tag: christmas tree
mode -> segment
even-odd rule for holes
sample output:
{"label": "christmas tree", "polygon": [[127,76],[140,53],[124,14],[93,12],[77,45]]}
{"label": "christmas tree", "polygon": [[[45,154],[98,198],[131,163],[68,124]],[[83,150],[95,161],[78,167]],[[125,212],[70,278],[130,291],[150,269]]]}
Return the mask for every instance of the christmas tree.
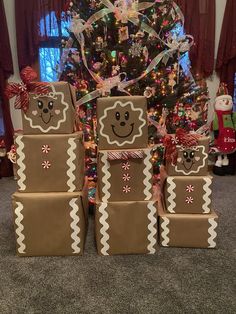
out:
{"label": "christmas tree", "polygon": [[[188,58],[188,51],[194,43],[192,36],[184,34],[184,18],[181,11],[174,1],[170,0],[141,1],[135,0],[76,0],[67,2],[66,9],[66,17],[72,19],[68,38],[62,40],[62,56],[57,70],[60,79],[70,82],[77,89],[78,108],[77,106],[78,127],[84,130],[85,138],[87,142],[87,172],[90,178],[96,180],[96,101],[97,97],[124,95],[143,95],[147,98],[149,126],[149,145],[161,144],[163,135],[167,133],[174,133],[177,128],[182,127],[189,131],[198,129],[206,120],[207,89],[205,83],[198,76],[195,81],[191,73]],[[161,160],[162,150],[161,146],[154,149],[153,157],[154,169],[158,174],[158,168]]]}

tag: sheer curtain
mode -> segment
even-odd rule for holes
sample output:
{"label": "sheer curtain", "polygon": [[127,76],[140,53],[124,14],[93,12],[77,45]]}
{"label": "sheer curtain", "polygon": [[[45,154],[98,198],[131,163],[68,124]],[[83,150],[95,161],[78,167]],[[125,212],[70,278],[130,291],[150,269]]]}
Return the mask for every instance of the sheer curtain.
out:
{"label": "sheer curtain", "polygon": [[191,63],[195,71],[199,73],[204,77],[208,77],[213,73],[214,65],[215,32],[215,11],[216,9],[215,0],[176,0],[176,2],[180,7],[185,17],[185,29],[186,33],[192,35],[194,38],[195,43],[190,52],[190,57]]}
{"label": "sheer curtain", "polygon": [[216,70],[220,77],[221,82],[225,82],[228,86],[229,92],[233,97],[234,93],[234,84],[236,69],[236,0],[227,0],[224,17],[219,45],[216,66]]}
{"label": "sheer curtain", "polygon": [[[13,142],[13,127],[10,114],[9,101],[4,97],[4,92],[6,85],[7,80],[12,73],[13,75],[13,67],[11,51],[8,31],[4,5],[3,0],[0,0],[0,28],[1,32],[0,39],[0,48],[1,46],[0,53],[0,104],[2,111],[4,127],[4,134],[3,138],[5,143],[6,149],[9,150]],[[12,175],[12,168],[10,163],[5,156],[5,158],[1,164],[1,176],[8,176]]]}

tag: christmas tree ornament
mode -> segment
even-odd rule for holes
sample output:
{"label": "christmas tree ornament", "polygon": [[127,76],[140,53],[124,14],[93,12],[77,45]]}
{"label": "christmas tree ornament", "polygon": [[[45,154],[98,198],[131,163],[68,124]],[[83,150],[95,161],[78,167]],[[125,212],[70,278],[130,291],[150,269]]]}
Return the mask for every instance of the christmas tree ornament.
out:
{"label": "christmas tree ornament", "polygon": [[121,42],[125,41],[129,39],[129,31],[128,26],[123,26],[119,28],[119,41]]}
{"label": "christmas tree ornament", "polygon": [[142,44],[139,42],[133,42],[130,49],[129,50],[129,54],[133,57],[140,57],[142,53],[143,49]]}

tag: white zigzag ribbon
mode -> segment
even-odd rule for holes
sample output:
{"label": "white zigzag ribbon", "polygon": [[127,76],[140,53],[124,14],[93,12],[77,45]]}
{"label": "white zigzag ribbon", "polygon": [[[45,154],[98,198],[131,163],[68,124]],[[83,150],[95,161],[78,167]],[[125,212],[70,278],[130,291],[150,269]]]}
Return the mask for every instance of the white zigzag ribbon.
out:
{"label": "white zigzag ribbon", "polygon": [[79,220],[80,222],[79,215],[79,208],[77,204],[76,205],[77,198],[72,198],[69,203],[69,204],[72,209],[70,213],[70,215],[73,221],[72,222],[70,225],[70,226],[73,231],[71,234],[71,237],[74,242],[72,243],[71,247],[73,250],[73,254],[80,253],[80,246],[79,248],[80,239],[79,235],[80,233],[80,229],[78,225]]}
{"label": "white zigzag ribbon", "polygon": [[20,136],[17,136],[15,141],[18,146],[17,149],[17,153],[18,157],[17,160],[17,164],[19,168],[17,172],[18,176],[19,176],[18,183],[19,189],[20,191],[24,191],[26,188],[26,184],[25,186],[24,182],[26,178],[24,171],[26,168],[25,164],[23,162],[25,158],[25,155],[23,151],[24,147],[24,144],[22,140],[23,136],[22,135],[18,135]]}
{"label": "white zigzag ribbon", "polygon": [[162,238],[162,246],[170,246],[168,245],[170,240],[168,236],[168,235],[170,231],[168,227],[169,222],[170,222],[168,218],[166,217],[162,217],[160,218],[164,221],[161,224],[161,226],[162,230],[163,230],[161,234]]}
{"label": "white zigzag ribbon", "polygon": [[176,206],[176,204],[174,200],[175,200],[176,194],[174,191],[174,190],[176,186],[176,184],[174,182],[174,178],[172,177],[167,177],[167,192],[169,193],[169,197],[167,199],[169,203],[169,206],[167,207],[167,211],[171,213],[175,213],[175,210],[174,210]]}
{"label": "white zigzag ribbon", "polygon": [[148,226],[148,231],[149,229],[150,233],[148,236],[149,244],[147,248],[148,248],[149,254],[154,254],[156,251],[155,246],[157,241],[155,236],[157,232],[157,226],[156,209],[154,205],[156,203],[152,201],[153,202],[149,202],[147,206],[150,211],[148,215],[148,220],[149,218],[150,222]]}
{"label": "white zigzag ribbon", "polygon": [[151,194],[152,189],[151,178],[152,180],[152,175],[151,171],[152,167],[151,160],[151,152],[148,148],[148,150],[145,150],[146,156],[144,159],[144,165],[145,167],[143,171],[144,176],[144,180],[143,183],[145,187],[144,190],[145,200],[150,200],[152,197],[152,192]]}
{"label": "white zigzag ribbon", "polygon": [[68,150],[67,151],[69,158],[67,161],[67,164],[69,168],[67,171],[67,175],[69,179],[68,179],[67,183],[69,190],[68,188],[68,192],[74,192],[76,189],[76,187],[74,183],[75,179],[76,179],[74,174],[72,173],[75,171],[76,167],[74,163],[74,162],[76,159],[75,151],[76,147],[76,138],[69,138],[68,143],[70,146]]}
{"label": "white zigzag ribbon", "polygon": [[104,165],[103,164],[102,170],[103,174],[102,179],[103,186],[102,190],[103,194],[102,198],[102,202],[107,202],[109,199],[111,195],[109,191],[109,190],[111,186],[110,182],[108,180],[111,176],[110,171],[109,173],[110,164],[107,158],[107,152],[103,152],[102,155],[101,160]]}
{"label": "white zigzag ribbon", "polygon": [[109,228],[109,226],[106,220],[108,218],[108,214],[106,210],[105,210],[107,206],[107,203],[101,203],[99,207],[99,211],[101,214],[101,218],[100,216],[99,222],[100,222],[102,226],[100,230],[101,236],[102,234],[101,243],[103,246],[101,250],[101,253],[104,255],[109,255],[109,253],[107,252],[110,247],[108,243],[109,237],[109,233],[108,235],[107,231]]}
{"label": "white zigzag ribbon", "polygon": [[210,188],[211,182],[212,184],[212,179],[208,177],[202,179],[206,182],[205,183],[203,186],[203,190],[205,193],[204,192],[203,197],[204,203],[202,207],[204,214],[209,213],[210,213],[210,209],[209,205],[211,204],[211,200],[210,196],[212,192]]}
{"label": "white zigzag ribbon", "polygon": [[17,239],[16,239],[19,246],[18,251],[21,254],[25,254],[26,245],[23,242],[25,238],[24,234],[22,232],[24,229],[24,227],[22,223],[21,223],[24,217],[21,212],[23,209],[23,204],[20,202],[16,202],[17,207],[15,210],[15,215],[18,217],[15,219],[15,223],[17,226],[16,231],[15,231],[18,236]]}
{"label": "white zigzag ribbon", "polygon": [[212,248],[216,247],[216,244],[215,239],[217,235],[217,232],[216,234],[215,230],[218,224],[217,223],[215,220],[215,218],[209,218],[208,221],[210,225],[209,229],[208,227],[208,232],[210,235],[210,237],[208,239],[209,246],[207,247]]}

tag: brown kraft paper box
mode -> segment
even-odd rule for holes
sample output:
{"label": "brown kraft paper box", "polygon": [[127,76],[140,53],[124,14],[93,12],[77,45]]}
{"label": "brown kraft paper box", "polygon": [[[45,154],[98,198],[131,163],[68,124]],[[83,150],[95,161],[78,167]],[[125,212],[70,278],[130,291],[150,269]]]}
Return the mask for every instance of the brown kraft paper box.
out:
{"label": "brown kraft paper box", "polygon": [[147,109],[146,98],[143,96],[123,96],[121,97],[115,97],[99,98],[97,101],[97,110],[98,128],[99,140],[98,145],[99,149],[104,150],[116,149],[121,150],[136,148],[146,148],[148,145],[147,122]]}
{"label": "brown kraft paper box", "polygon": [[53,83],[49,83],[50,87],[49,95],[38,96],[31,93],[30,96],[29,107],[26,113],[22,112],[22,118],[24,134],[44,134],[49,133],[53,134],[60,133],[73,133],[74,129],[75,119],[75,109],[74,107],[76,98],[75,97],[75,89],[71,85],[66,82],[57,82]]}
{"label": "brown kraft paper box", "polygon": [[208,173],[208,161],[209,141],[209,137],[202,137],[198,140],[199,146],[195,147],[188,148],[177,145],[178,156],[176,165],[168,162],[166,164],[166,171],[169,176],[189,176],[187,175],[196,176],[206,176]]}
{"label": "brown kraft paper box", "polygon": [[212,176],[202,176],[204,177],[196,176],[178,176],[174,177],[168,176],[164,184],[164,199],[166,207],[166,211],[170,213],[174,213],[199,214],[209,214],[211,210],[211,198],[212,190],[211,192],[212,180]]}
{"label": "brown kraft paper box", "polygon": [[210,214],[174,214],[166,213],[163,208],[162,202],[158,202],[159,229],[159,237],[160,245],[166,247],[179,247],[202,248],[216,248],[216,239],[217,235],[216,231],[218,224],[218,217],[216,213],[212,210]]}
{"label": "brown kraft paper box", "polygon": [[99,255],[131,254],[152,254],[156,253],[157,231],[156,202],[152,201],[140,202],[132,201],[134,202],[115,202],[103,203],[97,200],[95,216],[95,232],[97,248]]}
{"label": "brown kraft paper box", "polygon": [[17,252],[19,256],[34,256],[83,255],[84,245],[87,227],[86,214],[87,209],[83,204],[83,198],[87,196],[81,192],[69,193],[20,193],[16,192],[12,197],[13,208],[17,247]]}
{"label": "brown kraft paper box", "polygon": [[68,134],[62,134],[18,135],[15,139],[17,158],[17,171],[18,187],[20,192],[73,192],[82,190],[84,181],[84,156],[83,135],[81,131],[76,133]]}
{"label": "brown kraft paper box", "polygon": [[[99,151],[98,158],[98,190],[99,198],[102,202],[113,201],[137,201],[152,200],[152,176],[151,149],[145,149],[136,151],[135,150],[117,151]],[[129,155],[128,159],[117,159],[113,160],[113,158],[123,158]]]}

